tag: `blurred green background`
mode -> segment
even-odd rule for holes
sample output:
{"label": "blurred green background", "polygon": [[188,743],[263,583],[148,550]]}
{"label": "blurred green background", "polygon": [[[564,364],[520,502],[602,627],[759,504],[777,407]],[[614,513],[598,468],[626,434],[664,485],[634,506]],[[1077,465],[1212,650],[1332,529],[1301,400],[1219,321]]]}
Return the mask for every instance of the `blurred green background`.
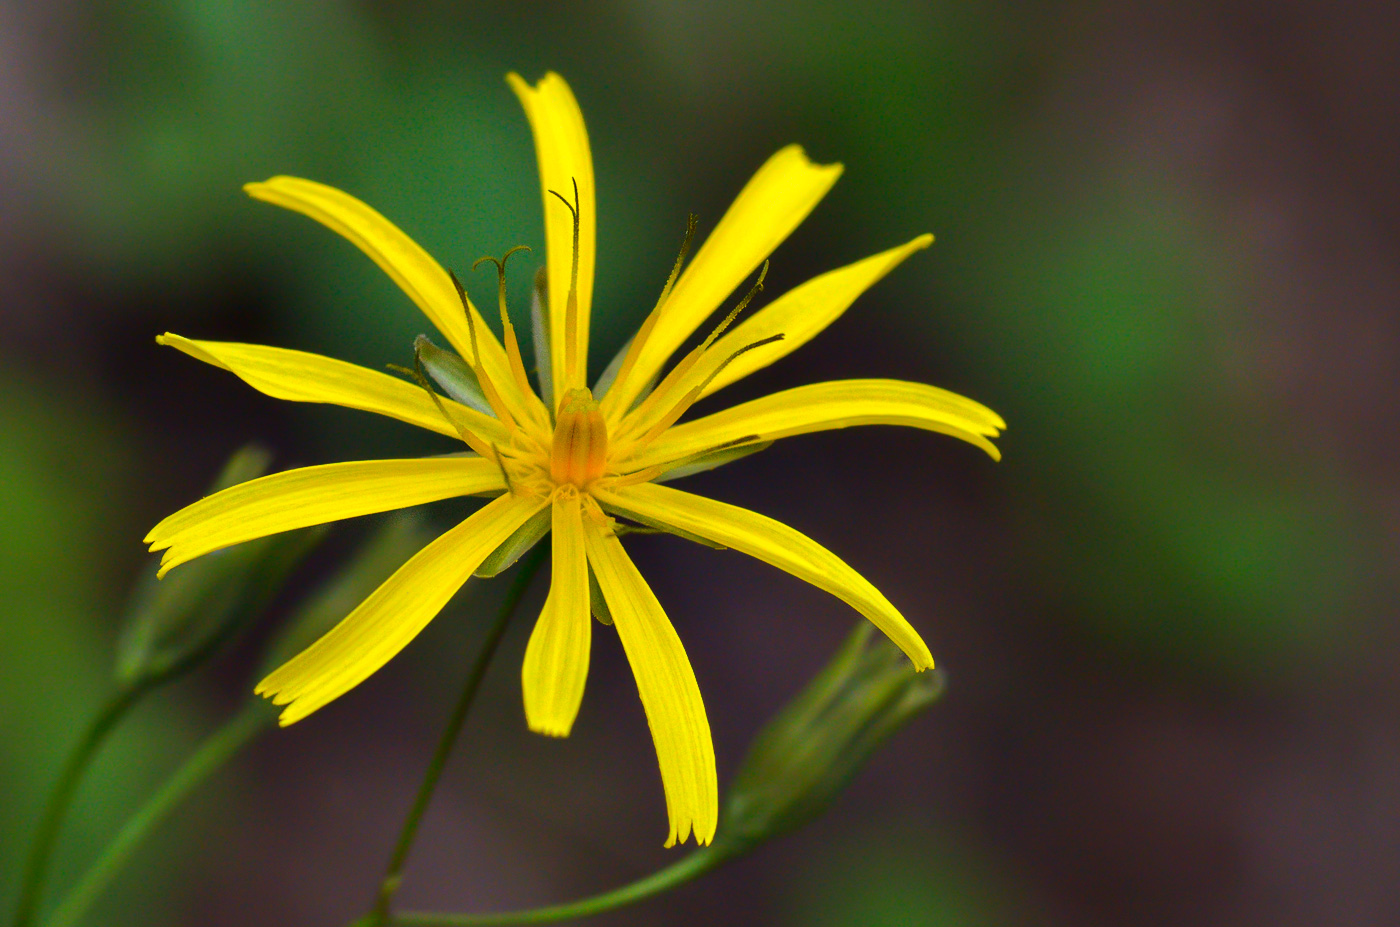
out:
{"label": "blurred green background", "polygon": [[[729,390],[722,404],[817,379],[882,375],[932,382],[988,403],[1010,422],[1001,465],[935,435],[877,428],[792,439],[688,486],[781,518],[830,546],[882,588],[924,634],[951,681],[946,699],[889,744],[826,819],[667,899],[601,919],[604,924],[934,925],[1381,924],[1400,922],[1400,685],[1394,669],[1400,256],[1399,116],[1400,16],[1392,4],[824,2],[350,3],[159,2],[0,4],[0,711],[0,903],[14,894],[16,864],[61,757],[106,687],[125,591],[149,560],[138,540],[157,519],[197,497],[232,450],[257,438],[285,465],[450,450],[432,435],[349,411],[279,403],[152,341],[157,332],[284,345],[380,367],[405,362],[426,322],[371,262],[321,226],[246,198],[240,185],[285,172],[334,184],[370,202],[450,267],[543,238],[530,132],[503,74],[562,72],[589,120],[600,197],[595,372],[652,305],[691,210],[706,231],[763,158],[789,141],[848,168],[839,185],[774,257],[764,302],[811,276],[932,230],[937,238],[804,350]],[[139,856],[91,924],[339,924],[362,912],[496,589],[475,583],[389,668],[309,721],[269,737],[213,781]],[[664,811],[644,720],[616,642],[600,639],[581,718],[569,741],[549,742],[524,730],[516,678],[529,622],[517,622],[431,812],[401,896],[405,906],[481,910],[565,899],[640,876],[663,863]],[[722,790],[750,735],[826,659],[854,617],[842,604],[761,565],[661,536],[630,544],[687,644],[715,727]],[[102,756],[66,832],[56,881],[69,879],[140,796],[246,696],[255,641],[145,706]],[[345,524],[293,584],[309,588],[369,526]],[[474,275],[468,289],[488,305],[494,280]]]}

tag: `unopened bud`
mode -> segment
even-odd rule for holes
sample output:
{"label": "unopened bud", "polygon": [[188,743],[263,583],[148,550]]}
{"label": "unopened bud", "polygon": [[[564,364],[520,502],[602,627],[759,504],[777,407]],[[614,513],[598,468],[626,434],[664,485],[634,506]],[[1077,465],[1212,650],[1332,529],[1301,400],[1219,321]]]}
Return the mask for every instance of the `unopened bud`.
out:
{"label": "unopened bud", "polygon": [[[134,588],[117,647],[115,674],[119,684],[130,686],[173,672],[179,666],[209,655],[270,599],[291,570],[321,538],[323,531],[307,529],[254,540],[207,554],[158,580],[153,566]],[[211,488],[211,493],[265,474],[271,455],[261,447],[248,446],[234,453]]]}
{"label": "unopened bud", "polygon": [[429,376],[449,397],[484,414],[495,416],[482,388],[476,373],[466,361],[454,353],[439,347],[425,336],[419,334],[414,343],[415,356]]}
{"label": "unopened bud", "polygon": [[885,739],[937,699],[943,690],[943,677],[935,672],[916,673],[900,651],[862,621],[823,670],[757,734],[732,783],[716,837],[729,853],[740,852],[762,841],[805,824],[823,813]]}

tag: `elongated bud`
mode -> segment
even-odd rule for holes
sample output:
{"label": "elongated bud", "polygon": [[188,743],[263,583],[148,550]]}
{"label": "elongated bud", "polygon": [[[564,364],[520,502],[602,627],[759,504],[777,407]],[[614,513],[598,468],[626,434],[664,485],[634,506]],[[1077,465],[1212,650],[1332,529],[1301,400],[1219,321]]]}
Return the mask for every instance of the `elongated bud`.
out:
{"label": "elongated bud", "polygon": [[862,621],[827,666],[757,734],[732,783],[717,834],[717,847],[730,854],[742,852],[760,842],[805,824],[823,813],[885,739],[937,699],[943,689],[943,677],[937,672],[915,673],[899,650]]}
{"label": "elongated bud", "polygon": [[[247,542],[201,556],[158,582],[154,565],[134,588],[117,646],[115,676],[122,685],[133,685],[213,652],[274,595],[290,572],[325,534],[321,529],[305,529]],[[271,456],[266,450],[250,445],[233,454],[211,489],[211,493],[260,476],[266,471]]]}
{"label": "elongated bud", "polygon": [[482,389],[475,372],[467,362],[452,352],[439,347],[425,336],[419,335],[414,342],[415,355],[433,381],[451,398],[487,415],[495,415]]}
{"label": "elongated bud", "polygon": [[581,488],[604,473],[607,459],[607,431],[603,415],[587,388],[569,390],[560,406],[554,433],[551,463],[551,476],[556,483],[569,483]]}

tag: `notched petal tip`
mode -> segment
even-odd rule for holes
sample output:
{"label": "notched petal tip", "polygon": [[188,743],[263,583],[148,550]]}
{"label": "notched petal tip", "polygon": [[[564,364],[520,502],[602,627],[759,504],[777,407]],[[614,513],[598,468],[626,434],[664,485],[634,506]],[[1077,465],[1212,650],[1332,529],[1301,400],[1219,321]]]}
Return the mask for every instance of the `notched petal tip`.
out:
{"label": "notched petal tip", "polygon": [[527,718],[527,725],[532,732],[548,737],[562,739],[570,736],[572,724],[561,724],[553,720],[548,721],[534,720]]}
{"label": "notched petal tip", "polygon": [[811,158],[802,144],[792,143],[780,150],[779,156],[786,158],[795,158],[800,160],[804,165],[817,171],[828,172],[833,175],[833,182],[844,170],[844,163],[838,162],[820,163]]}

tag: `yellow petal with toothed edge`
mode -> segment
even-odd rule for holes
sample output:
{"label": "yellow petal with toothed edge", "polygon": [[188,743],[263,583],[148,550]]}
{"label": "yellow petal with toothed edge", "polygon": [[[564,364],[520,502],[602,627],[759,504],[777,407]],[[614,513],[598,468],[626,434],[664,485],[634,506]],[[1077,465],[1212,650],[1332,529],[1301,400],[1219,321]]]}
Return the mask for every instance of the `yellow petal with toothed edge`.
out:
{"label": "yellow petal with toothed edge", "polygon": [[[292,401],[328,403],[389,416],[451,437],[458,437],[458,431],[448,422],[424,389],[414,383],[357,365],[311,353],[266,346],[224,342],[198,341],[167,333],[156,338],[159,344],[170,346],[200,360],[231,372],[258,390],[272,397]],[[463,428],[487,442],[505,444],[510,438],[500,422],[447,398],[442,400],[444,406]]]}
{"label": "yellow petal with toothed edge", "polygon": [[670,822],[670,834],[665,847],[684,841],[693,829],[698,844],[709,844],[714,837],[718,815],[717,780],[712,739],[698,685],[680,640],[656,598],[624,550],[618,538],[587,519],[584,528],[588,556],[635,677],[656,748]]}
{"label": "yellow petal with toothed edge", "polygon": [[349,615],[309,647],[261,681],[254,692],[270,698],[274,704],[287,706],[279,718],[283,727],[304,718],[364,681],[407,645],[435,617],[489,553],[548,502],[545,498],[504,495],[494,500],[425,547],[399,569]]}
{"label": "yellow petal with toothed edge", "polygon": [[1000,451],[987,439],[997,437],[1006,424],[991,410],[967,398],[926,384],[880,379],[828,381],[782,391],[673,427],[634,455],[619,447],[619,459],[629,471],[688,457],[743,439],[773,440],[794,435],[861,425],[900,425],[951,435],[975,445],[1000,460]]}
{"label": "yellow petal with toothed edge", "polygon": [[907,243],[821,275],[789,291],[735,327],[716,342],[689,378],[698,384],[711,374],[723,361],[746,346],[781,333],[783,339],[744,353],[725,366],[702,390],[701,396],[707,396],[795,351],[837,320],[856,299],[912,254],[933,244],[933,235],[924,234]]}
{"label": "yellow petal with toothed edge", "polygon": [[[552,381],[557,397],[546,397],[552,409],[568,389],[585,386],[591,304],[596,260],[596,193],[591,153],[584,120],[576,100],[566,81],[556,73],[549,72],[533,87],[513,72],[506,79],[518,96],[531,125],[536,150],[544,209]],[[579,225],[575,381],[565,382],[566,306],[572,271],[573,253],[573,218],[569,210],[549,191],[555,191],[573,204],[573,182],[578,184]]]}
{"label": "yellow petal with toothed edge", "polygon": [[933,658],[921,637],[877,589],[834,554],[801,533],[773,519],[736,506],[656,484],[645,484],[595,493],[603,505],[646,522],[673,527],[758,558],[840,598],[866,617],[909,657],[917,671],[933,667]]}
{"label": "yellow petal with toothed edge", "polygon": [[615,415],[629,408],[641,389],[660,370],[670,356],[771,253],[811,211],[841,175],[841,164],[819,165],[812,162],[799,145],[789,145],[772,156],[748,182],[678,280],[627,381],[620,390],[616,383],[604,399],[605,411]]}
{"label": "yellow petal with toothed edge", "polygon": [[[331,186],[296,177],[276,176],[264,182],[246,184],[243,189],[252,197],[301,213],[340,234],[361,250],[395,281],[464,358],[472,358],[470,333],[460,299],[448,274],[427,252],[385,217],[358,199]],[[529,397],[520,396],[514,385],[504,349],[475,307],[471,307],[482,364],[517,418],[530,408]]]}
{"label": "yellow petal with toothed edge", "polygon": [[166,549],[159,576],[179,564],[215,550],[284,531],[427,503],[435,500],[505,489],[501,471],[496,462],[477,457],[456,457],[345,462],[290,470],[238,484],[201,500],[169,516],[152,529],[146,540],[153,550]]}
{"label": "yellow petal with toothed edge", "polygon": [[589,663],[591,639],[590,594],[580,501],[577,496],[561,497],[552,504],[552,574],[550,592],[527,645],[522,672],[523,695],[527,722],[531,730],[550,736],[567,737],[581,705]]}

